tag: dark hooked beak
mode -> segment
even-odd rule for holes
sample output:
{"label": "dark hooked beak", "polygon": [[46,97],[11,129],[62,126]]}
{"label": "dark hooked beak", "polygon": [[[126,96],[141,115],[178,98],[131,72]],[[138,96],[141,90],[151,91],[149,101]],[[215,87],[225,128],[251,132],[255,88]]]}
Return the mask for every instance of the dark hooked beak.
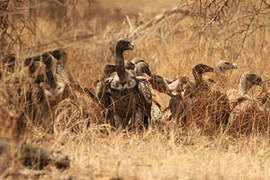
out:
{"label": "dark hooked beak", "polygon": [[192,68],[192,71],[197,74],[198,72],[198,74],[202,74],[208,72],[214,72],[214,68],[204,64],[197,64],[196,66]]}
{"label": "dark hooked beak", "polygon": [[205,66],[202,70],[203,73],[210,72],[214,72],[214,68],[213,68],[209,66]]}
{"label": "dark hooked beak", "polygon": [[238,69],[238,68],[237,64],[233,63],[232,69]]}

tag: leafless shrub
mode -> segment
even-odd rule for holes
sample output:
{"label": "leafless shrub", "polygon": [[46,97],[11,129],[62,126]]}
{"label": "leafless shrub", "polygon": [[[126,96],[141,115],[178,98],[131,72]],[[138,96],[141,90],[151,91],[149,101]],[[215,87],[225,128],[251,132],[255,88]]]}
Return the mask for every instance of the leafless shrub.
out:
{"label": "leafless shrub", "polygon": [[[191,76],[190,70],[193,65],[200,63],[212,65],[221,59],[236,61],[239,66],[239,71],[233,73],[225,90],[237,86],[238,78],[242,71],[252,70],[269,79],[268,71],[269,67],[269,2],[262,0],[220,0],[180,1],[175,8],[169,8],[168,2],[155,1],[155,7],[152,1],[143,1],[143,6],[136,1],[123,2],[117,1],[108,2],[100,0],[95,3],[86,0],[78,1],[52,0],[47,1],[35,0],[25,1],[1,1],[0,19],[1,35],[1,60],[7,55],[12,53],[21,59],[59,48],[63,48],[68,53],[68,61],[65,70],[72,74],[82,87],[92,88],[97,80],[101,78],[101,70],[105,64],[114,62],[114,57],[110,50],[119,38],[131,38],[135,44],[135,51],[125,54],[128,60],[137,57],[144,57],[153,72],[169,78],[174,78],[178,75]],[[220,174],[220,179],[225,177],[239,179],[239,170],[247,172],[252,169],[245,177],[251,176],[255,179],[262,176],[267,178],[267,173],[268,161],[269,114],[265,111],[259,114],[250,110],[252,118],[248,121],[244,118],[233,121],[226,126],[219,126],[215,121],[211,121],[217,110],[207,104],[212,100],[202,98],[194,114],[190,107],[190,118],[185,125],[180,121],[166,121],[166,113],[163,120],[155,124],[142,134],[125,131],[112,131],[108,126],[108,122],[104,122],[103,110],[83,93],[74,97],[69,97],[55,106],[54,113],[49,109],[44,111],[41,107],[32,108],[26,101],[27,79],[22,78],[28,73],[22,71],[22,62],[18,61],[13,69],[7,64],[1,67],[0,100],[1,111],[0,116],[0,135],[20,140],[26,137],[29,142],[65,149],[73,160],[71,169],[66,172],[78,177],[105,178],[110,177],[117,162],[122,162],[119,166],[119,177],[130,178],[134,168],[137,179],[162,179],[167,178],[178,179],[184,176],[193,179],[215,177]],[[55,118],[54,125],[55,134],[49,134],[40,127],[39,123],[35,124],[28,120],[35,114],[41,122],[48,116],[50,120]],[[59,177],[60,172],[50,168],[39,177],[49,178]],[[160,103],[162,108],[167,106],[169,98],[161,94],[157,94],[155,98]],[[13,165],[8,164],[0,167],[1,173]],[[261,98],[264,103],[268,102],[268,96],[266,92]],[[145,167],[154,173],[153,177],[146,173]],[[196,167],[196,172],[192,174],[186,170]],[[249,93],[251,97],[259,89],[255,89]],[[25,114],[23,121],[20,120],[20,113]],[[20,122],[26,122],[26,131],[23,127]],[[23,93],[18,95],[18,89],[22,89]],[[162,11],[160,3],[167,9]],[[208,113],[201,114],[202,109]],[[171,172],[176,173],[173,177]],[[12,77],[16,79],[11,82]],[[143,167],[144,171],[139,168]]]}

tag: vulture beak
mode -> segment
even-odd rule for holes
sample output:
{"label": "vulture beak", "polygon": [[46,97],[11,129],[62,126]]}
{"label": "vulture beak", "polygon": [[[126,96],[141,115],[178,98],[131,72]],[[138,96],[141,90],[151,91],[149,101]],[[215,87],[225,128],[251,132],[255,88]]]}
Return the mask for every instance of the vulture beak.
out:
{"label": "vulture beak", "polygon": [[234,69],[238,69],[237,63],[236,65],[234,62],[232,68]]}
{"label": "vulture beak", "polygon": [[135,46],[133,43],[130,43],[129,46],[129,50],[133,50]]}
{"label": "vulture beak", "polygon": [[205,66],[205,68],[204,66],[202,72],[214,72],[214,68],[213,68],[209,66]]}

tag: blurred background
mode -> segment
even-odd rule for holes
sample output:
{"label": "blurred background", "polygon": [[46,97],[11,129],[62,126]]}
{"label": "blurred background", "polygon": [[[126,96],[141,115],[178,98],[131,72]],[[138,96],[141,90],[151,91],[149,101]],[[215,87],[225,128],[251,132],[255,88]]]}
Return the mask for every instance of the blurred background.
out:
{"label": "blurred background", "polygon": [[[261,75],[264,81],[270,79],[270,0],[118,0],[0,0],[0,59],[10,54],[14,54],[20,59],[57,49],[64,49],[68,55],[66,69],[82,86],[93,87],[96,80],[100,78],[101,71],[105,64],[114,62],[114,46],[118,39],[126,39],[132,41],[135,45],[135,49],[124,54],[126,62],[136,57],[141,57],[148,62],[153,73],[172,79],[180,75],[192,76],[190,68],[199,63],[215,66],[219,60],[227,60],[236,63],[240,69],[230,73],[230,77],[227,88],[237,88],[241,74],[248,71]],[[201,137],[199,129],[183,135],[180,129],[164,127],[164,134],[152,132],[130,137],[129,134],[106,133],[98,132],[94,127],[88,129],[79,135],[64,131],[59,135],[49,134],[34,128],[28,141],[63,150],[74,160],[71,170],[67,172],[70,177],[77,176],[105,179],[118,176],[118,171],[129,180],[132,174],[139,179],[178,179],[185,176],[191,179],[204,179],[220,177],[225,177],[237,179],[245,177],[269,177],[269,138],[249,137],[236,141],[230,137]],[[155,98],[161,105],[163,110],[168,105],[169,97],[155,91]],[[63,173],[53,169],[48,169],[52,175],[47,177],[48,180]],[[81,111],[81,107],[71,108],[71,112]],[[0,118],[6,120],[5,114],[0,112]],[[254,93],[259,89],[255,87],[250,93]],[[75,115],[71,114],[70,119],[76,119]],[[78,120],[85,121],[80,115]],[[144,169],[151,169],[150,174]],[[244,176],[238,173],[239,168]],[[193,175],[189,170],[194,170]]]}

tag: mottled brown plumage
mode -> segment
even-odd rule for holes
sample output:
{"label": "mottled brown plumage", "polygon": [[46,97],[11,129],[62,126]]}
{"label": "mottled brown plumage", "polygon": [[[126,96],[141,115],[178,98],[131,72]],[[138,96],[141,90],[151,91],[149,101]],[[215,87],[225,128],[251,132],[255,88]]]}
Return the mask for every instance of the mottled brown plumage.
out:
{"label": "mottled brown plumage", "polygon": [[141,76],[137,76],[131,71],[125,68],[124,61],[123,52],[127,50],[132,50],[133,46],[130,42],[121,40],[117,43],[115,51],[116,56],[115,60],[116,72],[118,73],[100,82],[97,88],[97,95],[104,107],[108,109],[107,117],[112,125],[116,127],[132,127],[141,128],[144,126],[148,126],[151,115],[152,96],[150,88],[148,83],[145,77]]}
{"label": "mottled brown plumage", "polygon": [[189,78],[190,77],[179,75],[176,79],[176,80],[169,82],[168,87],[169,85],[169,88],[175,96],[176,95],[179,94],[183,94],[184,92],[185,91],[191,88],[192,83]]}
{"label": "mottled brown plumage", "polygon": [[258,101],[263,109],[267,111],[270,111],[270,85],[269,80],[265,81],[264,80],[263,86],[262,84],[261,88],[255,95],[256,100]]}
{"label": "mottled brown plumage", "polygon": [[185,109],[184,115],[186,124],[195,124],[201,127],[204,132],[208,133],[213,133],[221,125],[228,122],[229,114],[230,111],[229,106],[229,102],[227,97],[225,93],[214,87],[209,86],[208,82],[203,79],[202,74],[206,72],[212,72],[215,70],[208,66],[202,64],[198,64],[193,69],[193,74],[195,83],[191,85],[189,89],[184,92],[183,100]]}
{"label": "mottled brown plumage", "polygon": [[237,65],[229,61],[222,60],[218,62],[214,71],[216,76],[215,79],[215,80],[208,78],[206,78],[206,82],[207,81],[209,85],[213,84],[217,85],[222,88],[226,88],[227,81],[226,74],[225,74],[227,71],[237,69],[238,67]]}
{"label": "mottled brown plumage", "polygon": [[[141,76],[145,77],[145,75],[147,75],[151,78],[147,80],[149,81],[144,83],[146,83],[150,82],[151,85],[151,79],[153,76],[148,63],[142,58],[141,58],[138,57],[133,59],[125,65],[126,69],[131,70],[132,73],[138,78],[143,78],[139,76]],[[153,98],[151,109],[151,120],[152,124],[155,123],[156,123],[162,119],[163,115],[160,104],[154,99]],[[145,80],[144,77],[143,79]]]}
{"label": "mottled brown plumage", "polygon": [[233,62],[225,61],[219,61],[219,62],[214,70],[215,76],[216,76],[216,80],[215,81],[211,79],[206,79],[206,81],[209,87],[209,89],[206,95],[207,106],[207,112],[209,121],[209,124],[213,123],[219,126],[223,124],[227,124],[228,122],[230,111],[230,103],[227,95],[225,90],[227,87],[226,88],[227,81],[226,74],[225,76],[226,71],[236,69],[238,68],[237,65],[232,63]]}
{"label": "mottled brown plumage", "polygon": [[[207,72],[213,72],[213,68],[203,64],[199,64],[195,66],[194,66],[192,70],[193,75],[194,79],[194,83],[189,83],[186,87],[186,89],[184,89],[182,94],[178,94],[171,98],[169,105],[169,110],[170,108],[171,116],[168,118],[170,119],[174,118],[179,119],[179,118],[184,120],[184,121],[188,120],[185,118],[190,117],[188,113],[196,110],[197,111],[199,107],[198,108],[200,101],[200,97],[204,95],[203,93],[208,89],[208,85],[207,84],[203,79],[202,75]],[[195,116],[198,118],[201,115],[199,114]]]}
{"label": "mottled brown plumage", "polygon": [[152,74],[150,78],[148,80],[154,90],[156,90],[162,93],[164,93],[172,97],[173,95],[171,90],[168,85],[167,80],[163,77],[159,75],[153,74]]}
{"label": "mottled brown plumage", "polygon": [[175,79],[174,80],[170,80],[161,76],[153,73],[149,79],[150,85],[151,83],[152,88],[162,93],[164,93],[172,97],[178,95],[182,94],[183,96],[184,91],[187,90],[192,83],[191,82],[187,76],[179,76]]}
{"label": "mottled brown plumage", "polygon": [[214,69],[212,67],[202,64],[197,64],[192,70],[194,81],[193,83],[186,79],[184,79],[182,83],[178,83],[177,87],[181,85],[183,90],[178,93],[170,99],[169,108],[171,112],[169,119],[177,119],[182,123],[186,125],[195,124],[201,127],[205,131],[212,130],[216,128],[222,124],[227,122],[229,115],[229,102],[225,93],[221,93],[218,89],[216,89],[209,85],[207,81],[203,79],[203,74],[207,72],[214,72]]}
{"label": "mottled brown plumage", "polygon": [[49,83],[52,88],[56,88],[55,76],[56,74],[60,74],[62,72],[67,60],[67,55],[64,51],[60,50],[56,50],[52,51],[49,51],[37,56],[31,57],[24,59],[24,64],[29,70],[29,76],[33,76],[39,68],[41,64],[46,68],[43,68],[43,73],[39,73],[35,78],[35,82],[39,84],[40,83],[46,81],[48,81],[45,83]]}
{"label": "mottled brown plumage", "polygon": [[262,78],[256,74],[250,73],[244,73],[241,77],[239,84],[239,90],[232,89],[227,92],[231,103],[231,112],[229,122],[230,127],[229,131],[233,133],[237,133],[246,134],[252,132],[266,132],[269,126],[268,119],[269,121],[269,112],[268,112],[261,108],[261,104],[254,98],[248,95],[248,91],[255,85],[262,86],[263,84]]}
{"label": "mottled brown plumage", "polygon": [[[147,80],[149,81],[147,82],[144,82],[148,84],[148,82],[151,84],[151,79],[153,76],[148,63],[142,58],[137,57],[137,58],[132,59],[131,61],[127,63],[126,68],[130,70],[138,78],[143,78],[139,76],[141,76],[145,77],[145,75],[147,75],[151,78]],[[162,120],[163,115],[160,104],[154,99],[152,99],[151,114],[151,120],[152,124],[154,124]],[[147,89],[150,87],[148,86],[146,89]],[[143,79],[145,80],[144,77]]]}
{"label": "mottled brown plumage", "polygon": [[16,105],[15,109],[23,115],[25,120],[28,119],[32,124],[36,125],[40,125],[47,130],[52,129],[53,119],[53,107],[64,98],[58,98],[63,95],[65,91],[66,87],[64,67],[66,60],[66,54],[64,51],[56,50],[54,51],[46,52],[40,55],[33,57],[27,58],[23,60],[24,64],[22,65],[25,67],[16,66],[16,73],[12,73],[15,71],[13,69],[18,61],[15,56],[11,56],[6,63],[12,62],[10,69],[11,74],[10,74],[2,80],[2,86],[17,93],[11,96],[11,99],[14,99]]}
{"label": "mottled brown plumage", "polygon": [[184,92],[183,97],[184,99],[189,101],[193,101],[194,97],[196,100],[196,97],[200,96],[201,92],[209,89],[209,87],[207,83],[203,78],[202,75],[205,73],[209,72],[213,72],[214,70],[213,68],[204,64],[199,64],[193,67],[192,72],[194,78],[194,82],[189,84],[185,90],[184,88]]}
{"label": "mottled brown plumage", "polygon": [[247,95],[249,90],[254,86],[257,85],[257,86],[261,86],[263,85],[263,81],[262,81],[261,77],[256,74],[247,72],[247,73],[242,74],[241,78],[239,83],[238,90],[234,89],[229,89],[227,92],[230,102],[232,107],[231,107],[233,110],[234,106],[237,106],[237,102],[239,101],[239,97],[241,99],[245,98],[247,99],[251,98]]}
{"label": "mottled brown plumage", "polygon": [[146,75],[150,76],[152,75],[149,65],[143,58],[138,57],[131,60],[131,61],[127,63],[126,68],[126,69],[133,70],[133,72],[134,72],[136,76],[143,76],[144,74],[148,74]]}

